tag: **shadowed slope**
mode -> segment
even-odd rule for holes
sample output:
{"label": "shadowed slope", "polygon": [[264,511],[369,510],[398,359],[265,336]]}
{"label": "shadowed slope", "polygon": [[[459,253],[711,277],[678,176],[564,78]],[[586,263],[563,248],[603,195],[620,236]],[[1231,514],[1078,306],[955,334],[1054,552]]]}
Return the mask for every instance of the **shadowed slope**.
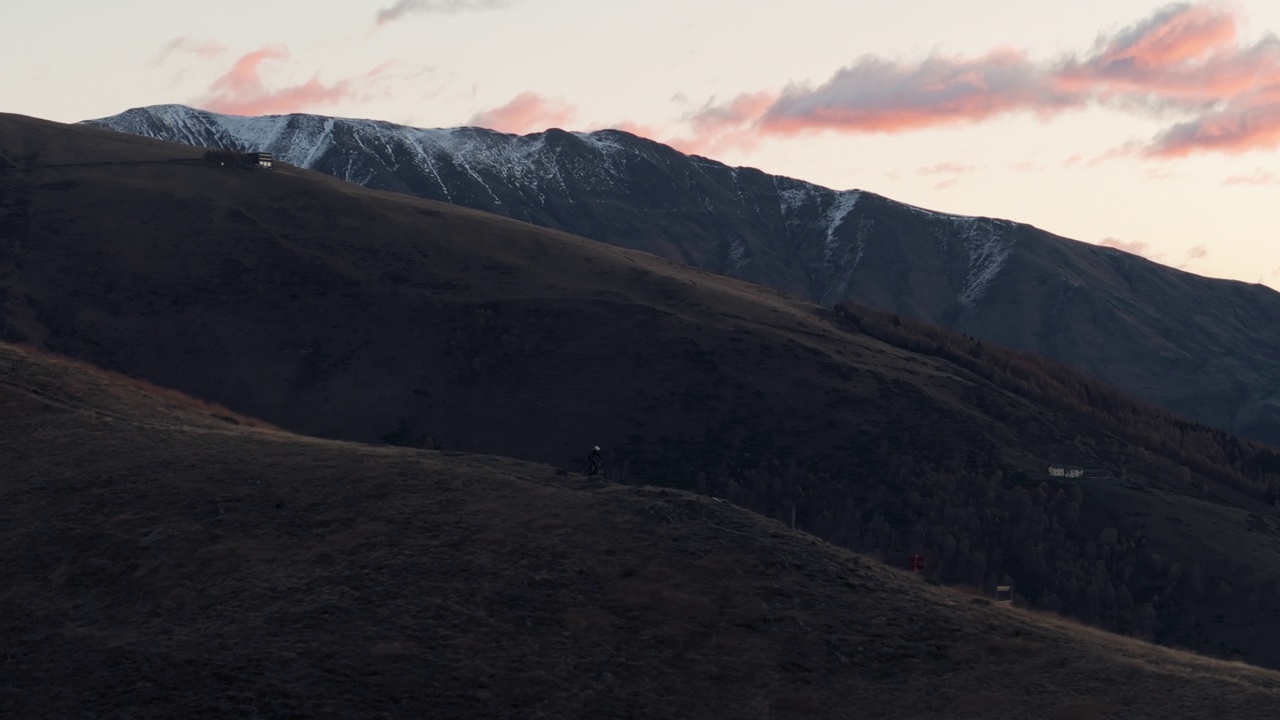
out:
{"label": "shadowed slope", "polygon": [[[202,163],[186,148],[96,130],[3,116],[0,144],[16,165],[0,172],[0,333],[147,379],[307,435],[499,454],[577,468],[590,445],[604,445],[612,478],[700,490],[795,524],[825,539],[902,564],[908,554],[924,553],[933,579],[988,587],[1011,580],[1035,607],[1059,609],[1105,627],[1267,665],[1280,665],[1280,649],[1268,640],[1280,599],[1280,531],[1266,492],[1275,484],[1265,451],[1151,411],[1076,378],[1072,386],[1119,409],[1105,424],[1076,405],[1055,403],[933,351],[936,341],[911,350],[877,339],[833,311],[784,298],[772,291],[637,253],[470,210],[361,188],[289,167],[267,173]],[[1056,479],[1044,476],[1050,463],[1110,468],[1115,478]],[[1169,451],[1169,445],[1194,441],[1193,457]]]}
{"label": "shadowed slope", "polygon": [[[899,401],[885,390],[895,380],[950,386],[935,396],[921,393],[909,401],[951,406],[940,414],[968,413],[954,395],[970,383],[927,361],[919,370],[885,344],[831,328],[823,311],[756,286],[610,246],[465,209],[363,189],[294,168],[261,173],[188,162],[179,152],[172,162],[134,161],[133,137],[93,130],[14,120],[4,136],[37,160],[2,177],[12,230],[5,234],[0,282],[6,307],[0,332],[196,395],[305,434],[495,451],[570,464],[594,441],[630,453],[625,457],[650,469],[668,445],[752,447],[760,454],[809,452],[865,431]],[[119,162],[80,166],[77,142],[100,154],[113,147]],[[826,405],[851,406],[860,403],[847,425],[828,425]],[[811,424],[813,432],[794,432],[797,423]]]}
{"label": "shadowed slope", "polygon": [[734,168],[616,130],[572,134],[557,129],[519,137],[477,128],[422,130],[382,122],[307,115],[236,117],[172,105],[135,109],[88,124],[189,144],[272,151],[287,161],[369,187],[404,192],[492,212],[758,282],[828,306],[846,300],[952,328],[988,341],[1052,357],[1170,410],[1236,434],[1280,445],[1280,346],[1280,294],[1261,285],[1200,277],[1121,251],[1066,239],[1018,222],[935,213],[858,190],[838,191],[748,168]]}
{"label": "shadowed slope", "polygon": [[0,494],[0,626],[5,648],[0,703],[22,717],[356,717],[939,717],[1265,717],[1280,697],[1280,675],[1240,665],[1207,660],[1038,618],[933,587],[724,503],[668,490],[603,485],[513,460],[324,441],[229,424],[171,395],[161,398],[89,369],[0,344],[0,455],[6,459]]}

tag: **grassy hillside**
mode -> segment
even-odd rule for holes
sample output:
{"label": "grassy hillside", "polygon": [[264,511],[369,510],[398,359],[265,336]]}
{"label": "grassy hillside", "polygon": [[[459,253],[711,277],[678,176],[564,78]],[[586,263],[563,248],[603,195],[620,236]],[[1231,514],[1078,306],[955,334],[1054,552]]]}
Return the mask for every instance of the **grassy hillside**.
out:
{"label": "grassy hillside", "polygon": [[[985,365],[976,344],[885,318],[874,323],[645,255],[442,204],[370,191],[288,167],[266,172],[203,163],[197,150],[101,131],[0,116],[0,248],[0,334],[179,390],[295,432],[327,438],[503,455],[578,469],[592,444],[604,446],[611,480],[688,489],[722,498],[901,567],[910,554],[924,554],[930,579],[985,587],[1012,582],[1023,602],[1137,636],[1279,667],[1280,650],[1268,637],[1280,628],[1280,526],[1273,511],[1275,455],[1134,403],[1075,374],[1046,365],[1028,376],[1025,359]],[[1046,476],[1050,463],[1110,468],[1115,477],[1073,480]]]}
{"label": "grassy hillside", "polygon": [[0,634],[4,648],[0,704],[18,717],[727,717],[1032,717],[1091,718],[1269,717],[1280,694],[1280,675],[1235,663],[1214,661],[1080,628],[935,587],[725,503],[666,489],[610,485],[515,460],[312,439],[249,425],[221,411],[79,365],[0,344],[0,567]]}
{"label": "grassy hillside", "polygon": [[507,216],[759,283],[826,305],[846,300],[964,332],[987,341],[1052,357],[1164,408],[1241,436],[1280,446],[1280,294],[1261,285],[1201,277],[1122,251],[1059,237],[1027,225],[1002,220],[935,213],[863,191],[837,191],[748,168],[734,168],[619,131],[573,134],[558,130],[516,137],[477,128],[420,131],[384,123],[300,114],[254,118],[228,116],[172,105],[134,109],[90,124],[189,144],[272,151],[279,158],[369,187],[402,192]]}

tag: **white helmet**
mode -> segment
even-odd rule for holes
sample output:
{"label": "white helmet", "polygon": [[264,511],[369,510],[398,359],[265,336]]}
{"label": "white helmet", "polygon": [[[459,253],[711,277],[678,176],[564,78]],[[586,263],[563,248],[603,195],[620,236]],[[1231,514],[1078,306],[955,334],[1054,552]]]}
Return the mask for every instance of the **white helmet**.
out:
{"label": "white helmet", "polygon": [[594,446],[593,450],[598,452],[600,451],[600,447],[597,445],[598,446]]}

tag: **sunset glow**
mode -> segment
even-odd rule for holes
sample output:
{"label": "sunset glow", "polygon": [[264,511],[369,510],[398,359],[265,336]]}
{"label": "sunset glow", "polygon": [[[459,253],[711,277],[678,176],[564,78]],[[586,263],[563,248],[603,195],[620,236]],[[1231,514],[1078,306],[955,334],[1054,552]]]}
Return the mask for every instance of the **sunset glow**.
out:
{"label": "sunset glow", "polygon": [[422,127],[477,125],[521,135],[549,128],[628,130],[686,151],[842,189],[856,187],[940,211],[1015,219],[1071,238],[1122,248],[1195,273],[1280,286],[1280,162],[1280,4],[1264,0],[1174,3],[1097,0],[1050,8],[1003,0],[834,3],[827,0],[595,4],[580,0],[385,0],[255,3],[231,0],[214,8],[180,8],[154,0],[126,0],[111,7],[75,0],[61,5],[11,4],[0,10],[0,23],[23,30],[3,47],[5,110],[72,123],[150,104],[183,103],[222,113],[252,115],[303,112],[372,118]]}

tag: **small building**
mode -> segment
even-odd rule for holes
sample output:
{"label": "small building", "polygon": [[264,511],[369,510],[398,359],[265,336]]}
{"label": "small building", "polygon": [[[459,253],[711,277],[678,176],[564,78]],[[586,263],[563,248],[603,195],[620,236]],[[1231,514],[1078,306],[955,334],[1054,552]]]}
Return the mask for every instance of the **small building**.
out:
{"label": "small building", "polygon": [[1113,473],[1110,469],[1102,468],[1085,468],[1069,466],[1048,466],[1048,474],[1052,477],[1079,478],[1109,478],[1113,477]]}
{"label": "small building", "polygon": [[250,163],[255,165],[259,168],[266,169],[271,169],[273,166],[273,154],[265,152],[252,152],[247,154]]}
{"label": "small building", "polygon": [[1009,585],[998,585],[996,588],[996,595],[995,600],[997,603],[1012,607],[1013,597],[1012,587]]}

